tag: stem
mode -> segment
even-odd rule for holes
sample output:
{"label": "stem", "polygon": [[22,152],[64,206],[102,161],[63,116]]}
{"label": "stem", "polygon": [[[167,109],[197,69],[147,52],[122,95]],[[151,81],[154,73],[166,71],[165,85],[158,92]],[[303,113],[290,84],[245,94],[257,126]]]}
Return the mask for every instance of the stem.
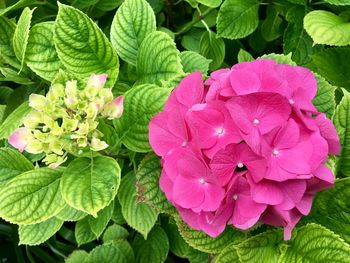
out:
{"label": "stem", "polygon": [[198,19],[194,20],[190,22],[179,31],[174,34],[177,36],[181,35],[183,34],[190,30],[195,24],[204,19],[207,15],[211,13],[214,9],[210,8],[209,8],[205,11],[200,15],[199,15]]}

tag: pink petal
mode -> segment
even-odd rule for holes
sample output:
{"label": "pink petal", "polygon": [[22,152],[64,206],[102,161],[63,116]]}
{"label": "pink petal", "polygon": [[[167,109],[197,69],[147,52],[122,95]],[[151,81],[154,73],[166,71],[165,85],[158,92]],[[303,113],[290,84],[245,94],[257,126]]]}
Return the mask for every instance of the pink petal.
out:
{"label": "pink petal", "polygon": [[32,137],[32,133],[31,132],[28,128],[22,127],[17,129],[9,136],[8,140],[11,145],[16,148],[21,152],[23,152]]}
{"label": "pink petal", "polygon": [[174,91],[177,99],[181,104],[186,106],[188,108],[192,107],[192,105],[196,104],[201,102],[203,98],[204,86],[202,76],[200,72],[195,72],[186,76],[180,83],[178,87]]}
{"label": "pink petal", "polygon": [[251,193],[252,197],[255,202],[264,204],[277,205],[283,202],[284,196],[284,195],[277,183],[272,181],[267,180],[263,180],[258,183],[254,183],[251,179],[250,181],[251,189]]}
{"label": "pink petal", "polygon": [[331,154],[339,154],[340,150],[340,148],[339,137],[332,121],[327,118],[325,114],[322,113],[317,116],[315,120],[320,130],[321,135],[327,140],[330,155]]}
{"label": "pink petal", "polygon": [[199,207],[203,204],[205,197],[205,192],[202,185],[199,180],[188,179],[184,177],[180,176],[178,176],[175,181],[174,183],[173,190],[173,200],[175,204],[184,208],[194,208]]}
{"label": "pink petal", "polygon": [[300,132],[299,127],[296,122],[292,119],[289,119],[289,120],[281,129],[277,134],[274,140],[274,146],[278,149],[283,149],[290,148],[294,146],[298,143],[299,139]]}
{"label": "pink petal", "polygon": [[234,90],[237,95],[243,95],[256,92],[260,89],[261,85],[260,80],[257,74],[254,73],[247,70],[233,70],[230,76],[230,78],[231,84]]}
{"label": "pink petal", "polygon": [[301,213],[304,215],[308,215],[310,213],[312,205],[312,201],[314,196],[311,194],[305,194],[299,203],[296,204],[296,207],[299,211]]}

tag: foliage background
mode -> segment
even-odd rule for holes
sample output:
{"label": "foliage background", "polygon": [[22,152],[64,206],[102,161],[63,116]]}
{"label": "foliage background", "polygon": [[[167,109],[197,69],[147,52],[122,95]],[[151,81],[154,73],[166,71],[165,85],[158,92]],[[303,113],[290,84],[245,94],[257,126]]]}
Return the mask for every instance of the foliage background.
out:
{"label": "foliage background", "polygon": [[[0,259],[5,262],[164,262],[350,262],[350,123],[350,47],[350,0],[307,1],[303,0],[177,0],[63,0],[59,3],[52,0],[0,0],[0,135],[2,147],[0,151],[0,215],[4,220],[0,220]],[[280,230],[262,225],[248,232],[242,232],[229,228],[216,239],[187,227],[168,203],[158,187],[158,180],[161,168],[157,157],[152,154],[148,141],[148,124],[151,117],[161,110],[171,90],[185,74],[198,70],[207,76],[211,71],[262,56],[273,58],[279,62],[305,66],[316,72],[319,88],[314,104],[333,119],[341,138],[342,152],[338,157],[329,159],[329,164],[337,175],[336,187],[316,196],[311,214],[299,223],[291,241],[283,242]],[[109,73],[108,85],[115,95],[125,94],[124,116],[118,121],[101,123],[99,127],[110,147],[95,159],[95,171],[82,172],[92,159],[72,155],[64,168],[52,171],[42,167],[41,156],[19,153],[10,148],[6,139],[20,124],[20,119],[28,113],[27,98],[32,93],[44,94],[52,83],[62,83],[71,78],[83,80],[93,73]],[[83,187],[98,189],[100,205],[78,202],[84,196]],[[113,191],[87,180],[100,176],[106,179],[117,178]],[[111,172],[105,173],[107,164]]]}

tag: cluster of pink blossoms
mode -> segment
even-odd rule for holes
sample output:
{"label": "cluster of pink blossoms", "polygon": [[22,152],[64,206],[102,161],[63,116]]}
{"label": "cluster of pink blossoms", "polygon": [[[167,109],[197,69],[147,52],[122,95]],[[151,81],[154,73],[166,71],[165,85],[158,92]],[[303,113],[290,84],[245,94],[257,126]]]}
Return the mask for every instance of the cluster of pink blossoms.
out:
{"label": "cluster of pink blossoms", "polygon": [[177,209],[184,220],[194,229],[201,230],[213,237],[219,235],[228,224],[244,230],[260,222],[271,225],[284,227],[284,239],[290,239],[292,230],[301,217],[309,213],[315,193],[334,185],[334,178],[332,172],[325,164],[329,154],[337,154],[340,149],[339,139],[333,123],[323,113],[319,113],[312,102],[317,90],[317,82],[311,71],[305,68],[283,64],[277,64],[272,60],[261,59],[238,64],[229,69],[216,70],[204,83],[200,73],[193,73],[187,76],[172,93],[167,102],[164,111],[156,115],[150,123],[150,143],[157,155],[161,156],[163,169],[160,180],[160,186],[167,198]]}

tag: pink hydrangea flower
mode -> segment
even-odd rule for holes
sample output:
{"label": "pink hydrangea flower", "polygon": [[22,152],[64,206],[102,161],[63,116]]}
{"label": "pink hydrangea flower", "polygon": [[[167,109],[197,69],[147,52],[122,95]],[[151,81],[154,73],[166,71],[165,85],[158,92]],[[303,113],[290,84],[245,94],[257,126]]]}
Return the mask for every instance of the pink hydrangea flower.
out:
{"label": "pink hydrangea flower", "polygon": [[259,222],[284,228],[284,239],[290,239],[292,230],[301,218],[310,212],[314,195],[318,192],[334,185],[334,177],[331,171],[326,165],[328,154],[338,154],[340,150],[339,138],[333,123],[323,113],[319,113],[312,102],[317,90],[317,82],[311,71],[302,67],[279,64],[267,59],[260,59],[238,64],[229,69],[216,70],[204,83],[200,73],[193,73],[184,78],[170,96],[164,110],[155,116],[150,123],[150,143],[156,154],[160,155],[163,168],[160,180],[160,187],[170,202],[175,206],[183,220],[195,229],[203,231],[215,238],[229,225],[246,230]]}
{"label": "pink hydrangea flower", "polygon": [[34,137],[32,133],[29,128],[24,127],[22,127],[17,129],[9,136],[8,140],[11,145],[16,148],[21,152],[23,152],[26,148],[31,139]]}

